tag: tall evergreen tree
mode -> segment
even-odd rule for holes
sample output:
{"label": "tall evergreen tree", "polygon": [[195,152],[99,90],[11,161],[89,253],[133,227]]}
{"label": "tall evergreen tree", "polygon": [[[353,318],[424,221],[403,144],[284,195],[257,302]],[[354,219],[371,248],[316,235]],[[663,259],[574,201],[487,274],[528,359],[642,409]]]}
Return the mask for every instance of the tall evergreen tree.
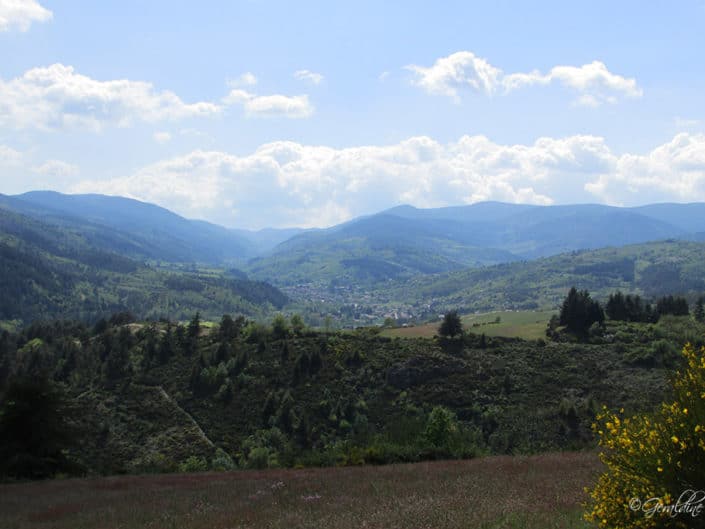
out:
{"label": "tall evergreen tree", "polygon": [[698,298],[694,312],[694,316],[697,322],[705,322],[705,309],[704,304],[705,300],[702,296]]}
{"label": "tall evergreen tree", "polygon": [[65,455],[65,450],[72,446],[74,438],[67,420],[67,405],[62,391],[45,376],[29,378],[19,378],[12,381],[0,402],[0,475],[25,478],[47,478],[58,472],[70,471],[72,466]]}
{"label": "tall evergreen tree", "polygon": [[463,329],[462,322],[456,310],[453,310],[446,313],[439,327],[438,332],[440,336],[452,338],[463,334]]}
{"label": "tall evergreen tree", "polygon": [[604,320],[604,312],[599,302],[592,300],[587,290],[578,291],[575,287],[572,287],[563,302],[559,316],[559,324],[567,327],[570,331],[580,334],[585,334],[593,323],[602,323]]}

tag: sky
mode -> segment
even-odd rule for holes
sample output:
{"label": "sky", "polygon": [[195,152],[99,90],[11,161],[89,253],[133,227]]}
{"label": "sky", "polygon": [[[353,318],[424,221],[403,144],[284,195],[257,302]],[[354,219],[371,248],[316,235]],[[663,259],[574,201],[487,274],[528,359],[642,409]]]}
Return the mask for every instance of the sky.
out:
{"label": "sky", "polygon": [[185,216],[237,228],[324,227],[402,204],[429,207],[469,204],[488,200],[541,204],[600,203],[629,206],[649,203],[705,201],[705,0],[679,1],[506,2],[356,1],[321,2],[132,0],[115,2],[0,0],[0,194],[15,194],[38,189],[126,196],[157,204]]}

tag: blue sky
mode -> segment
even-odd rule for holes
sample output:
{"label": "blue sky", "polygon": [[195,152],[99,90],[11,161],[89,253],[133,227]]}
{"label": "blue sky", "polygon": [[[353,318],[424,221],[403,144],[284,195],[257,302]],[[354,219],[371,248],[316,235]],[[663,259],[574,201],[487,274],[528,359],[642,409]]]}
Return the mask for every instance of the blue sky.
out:
{"label": "blue sky", "polygon": [[0,0],[0,192],[12,194],[34,189],[119,194],[157,203],[182,214],[236,227],[325,226],[402,203],[428,207],[496,200],[550,204],[595,202],[628,205],[652,202],[705,200],[705,2],[425,2],[213,2]]}

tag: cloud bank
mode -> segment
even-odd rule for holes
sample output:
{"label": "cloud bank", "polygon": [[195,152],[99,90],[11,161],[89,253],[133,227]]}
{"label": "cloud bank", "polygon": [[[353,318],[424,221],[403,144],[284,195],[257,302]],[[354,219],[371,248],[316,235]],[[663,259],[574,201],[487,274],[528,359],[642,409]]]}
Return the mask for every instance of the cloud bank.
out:
{"label": "cloud bank", "polygon": [[96,192],[128,196],[157,203],[190,217],[203,218],[233,227],[298,226],[326,226],[404,203],[425,207],[465,204],[488,200],[542,204],[595,202],[628,205],[650,202],[705,200],[705,135],[684,133],[644,154],[615,154],[600,136],[573,136],[562,138],[540,138],[530,145],[501,145],[481,136],[465,136],[445,145],[427,137],[413,137],[397,144],[382,146],[363,146],[340,149],[281,141],[265,144],[244,157],[217,151],[197,151],[149,165],[128,176],[105,181],[85,180],[71,187],[71,192]]}

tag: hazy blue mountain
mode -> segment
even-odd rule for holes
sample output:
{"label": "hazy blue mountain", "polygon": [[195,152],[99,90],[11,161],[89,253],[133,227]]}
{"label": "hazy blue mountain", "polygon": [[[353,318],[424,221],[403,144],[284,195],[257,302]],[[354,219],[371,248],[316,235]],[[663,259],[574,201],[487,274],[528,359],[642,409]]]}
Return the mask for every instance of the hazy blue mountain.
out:
{"label": "hazy blue mountain", "polygon": [[258,255],[267,253],[281,243],[299,234],[309,231],[301,228],[284,228],[280,229],[272,228],[266,228],[261,230],[253,231],[237,229],[231,230],[246,239],[251,243],[255,253]]}
{"label": "hazy blue mountain", "polygon": [[296,236],[277,246],[271,254],[251,261],[247,269],[254,277],[269,277],[281,284],[289,284],[319,280],[343,284],[349,281],[374,282],[422,273],[438,273],[473,266],[513,261],[518,258],[507,251],[488,247],[483,229],[468,229],[465,225],[447,220],[404,218],[387,213],[383,213],[349,222],[326,230],[311,231]]}
{"label": "hazy blue mountain", "polygon": [[667,203],[660,203],[631,208],[631,210],[654,219],[660,220],[678,227],[687,232],[705,232],[705,203],[689,203],[685,204]]}
{"label": "hazy blue mountain", "polygon": [[[48,191],[35,191],[12,197],[0,197],[0,204],[18,212],[53,223],[78,228],[84,227],[95,243],[112,250],[115,243],[123,252],[135,257],[178,262],[240,263],[249,258],[265,253],[280,243],[305,230],[296,228],[280,229],[269,228],[257,231],[230,229],[204,221],[187,219],[159,206],[127,198],[93,194],[69,195]],[[133,245],[127,244],[125,239],[129,240]]]}
{"label": "hazy blue mountain", "polygon": [[[133,257],[178,262],[203,262],[207,263],[240,262],[254,255],[254,244],[243,236],[225,228],[206,222],[189,220],[158,206],[126,198],[101,195],[67,195],[46,191],[38,191],[12,197],[10,208],[42,220],[72,228],[86,234],[91,242],[102,247],[111,249],[114,242],[125,253]],[[121,242],[126,238],[134,242],[135,248],[123,248]]]}
{"label": "hazy blue mountain", "polygon": [[325,229],[268,229],[253,231],[226,228],[203,221],[189,220],[161,207],[125,198],[100,195],[65,195],[53,192],[39,191],[12,197],[0,196],[0,206],[62,228],[82,237],[94,247],[135,258],[168,262],[197,262],[239,268],[261,279],[285,284],[313,282],[375,282],[415,275],[439,273],[471,267],[551,256],[567,251],[625,245],[665,239],[702,240],[705,232],[705,204],[657,204],[632,208],[623,208],[594,204],[543,206],[486,202],[463,206],[421,209],[406,205],[356,219]]}
{"label": "hazy blue mountain", "polygon": [[[689,216],[698,214],[698,207],[705,210],[705,205],[672,205],[668,207],[624,208],[591,204],[564,206],[537,206],[487,202],[466,206],[428,209],[400,206],[323,230],[317,230],[297,235],[279,245],[268,255],[251,261],[247,269],[257,277],[269,278],[282,284],[316,281],[375,280],[396,279],[412,273],[438,273],[470,267],[550,256],[567,251],[625,245],[672,238],[688,240],[697,238],[693,230],[685,229]],[[699,228],[699,221],[692,225]]]}

